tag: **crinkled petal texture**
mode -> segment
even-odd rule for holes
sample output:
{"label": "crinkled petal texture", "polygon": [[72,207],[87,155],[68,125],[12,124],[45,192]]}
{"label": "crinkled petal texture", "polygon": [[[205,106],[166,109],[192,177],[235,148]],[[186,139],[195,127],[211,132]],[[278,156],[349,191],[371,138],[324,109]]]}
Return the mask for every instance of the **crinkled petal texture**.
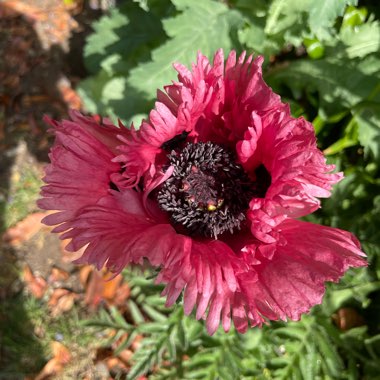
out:
{"label": "crinkled petal texture", "polygon": [[152,265],[160,265],[167,250],[179,251],[189,238],[176,234],[164,215],[152,204],[149,216],[142,205],[143,193],[130,189],[120,192],[110,190],[110,178],[120,170],[120,165],[112,161],[115,155],[111,152],[118,143],[115,136],[130,133],[109,124],[101,126],[91,119],[75,113],[72,121],[54,122],[47,119],[55,128],[56,140],[50,154],[51,163],[46,169],[44,181],[48,184],[43,187],[41,193],[43,197],[38,203],[40,208],[59,211],[44,218],[43,223],[56,226],[53,232],[66,232],[61,235],[62,239],[72,239],[67,249],[73,251],[85,247],[84,253],[77,263],[92,263],[98,268],[105,266],[118,274],[129,262],[142,263],[143,258],[149,259]]}
{"label": "crinkled petal texture", "polygon": [[248,326],[260,326],[267,320],[285,320],[289,318],[297,321],[303,313],[308,312],[312,306],[321,303],[325,288],[323,284],[327,281],[337,281],[349,267],[359,267],[366,264],[358,242],[350,233],[337,229],[299,221],[292,219],[287,219],[278,226],[282,244],[274,244],[270,246],[270,253],[260,251],[261,244],[250,245],[250,250],[239,255],[226,244],[220,241],[193,243],[192,249],[182,252],[181,258],[168,256],[169,261],[163,267],[158,280],[167,283],[164,293],[168,296],[168,305],[172,304],[184,288],[184,308],[188,315],[196,305],[197,319],[207,315],[206,323],[209,334],[214,334],[221,320],[224,330],[229,331],[231,318],[239,332],[245,332]]}
{"label": "crinkled petal texture", "polygon": [[[62,239],[72,239],[67,249],[76,250],[83,248],[84,254],[77,262],[94,264],[98,268],[105,266],[117,274],[129,263],[142,264],[144,259],[160,269],[157,282],[166,284],[164,292],[169,306],[184,292],[184,307],[187,315],[196,309],[196,317],[205,319],[208,332],[213,335],[220,323],[227,332],[233,322],[239,332],[244,332],[248,326],[260,326],[268,320],[298,319],[314,305],[322,301],[325,281],[337,281],[348,268],[367,265],[359,244],[350,233],[338,229],[302,222],[295,219],[315,211],[320,205],[319,197],[329,197],[332,185],[342,179],[342,174],[332,173],[334,166],[328,165],[317,145],[312,125],[302,118],[292,119],[288,106],[263,82],[261,66],[263,58],[242,55],[237,58],[235,52],[230,53],[225,63],[222,51],[217,51],[212,64],[200,53],[191,70],[177,63],[178,81],[159,91],[155,108],[138,130],[114,127],[109,121],[100,124],[75,112],[71,116],[73,121],[51,122],[57,139],[50,153],[51,164],[47,167],[40,208],[57,211],[44,219],[45,224],[56,225],[54,232],[62,232]],[[168,214],[159,209],[155,194],[174,171],[173,165],[169,166],[168,153],[173,149],[181,150],[186,143],[211,142],[233,152],[237,163],[243,167],[250,181],[260,184],[262,173],[266,172],[265,191],[249,200],[242,230],[221,234],[217,240],[197,235],[187,235],[176,225],[172,225]]]}
{"label": "crinkled petal texture", "polygon": [[167,252],[171,252],[176,255],[180,255],[186,245],[191,244],[191,239],[185,236],[177,234],[171,225],[163,218],[160,224],[160,219],[153,219],[144,211],[142,194],[133,190],[126,190],[122,192],[112,192],[110,196],[104,197],[95,205],[85,207],[74,221],[70,222],[67,226],[69,230],[62,235],[62,239],[71,239],[68,249],[74,251],[86,246],[83,256],[76,263],[89,263],[94,265],[99,269],[105,266],[115,273],[120,273],[123,268],[130,263],[143,264],[143,258],[148,259],[153,266],[159,266],[165,259]]}
{"label": "crinkled petal texture", "polygon": [[255,179],[255,170],[263,164],[271,177],[271,184],[264,198],[253,199],[250,208],[249,218],[253,222],[251,228],[253,235],[267,244],[276,240],[272,227],[281,221],[283,216],[300,217],[309,214],[320,207],[319,197],[329,197],[332,186],[343,178],[342,173],[330,173],[335,169],[335,165],[327,165],[323,154],[317,147],[313,126],[303,118],[295,119],[291,117],[289,107],[281,102],[280,97],[267,86],[262,77],[262,56],[255,59],[250,55],[247,59],[244,52],[237,60],[234,50],[230,53],[225,64],[222,49],[215,54],[213,65],[200,52],[192,71],[179,64],[173,65],[178,72],[178,81],[164,88],[167,93],[159,92],[155,110],[151,111],[149,120],[142,123],[140,130],[133,132],[120,148],[123,153],[116,160],[122,163],[126,169],[122,176],[126,185],[134,185],[143,177],[147,186],[152,180],[152,165],[156,174],[165,163],[166,152],[163,144],[184,132],[189,133],[187,142],[209,141],[230,147],[235,153],[239,162],[250,175]]}
{"label": "crinkled petal texture", "polygon": [[287,216],[297,218],[311,213],[320,207],[319,197],[329,197],[332,185],[342,179],[342,173],[331,173],[335,166],[326,164],[326,160],[321,152],[317,147],[313,126],[303,118],[295,119],[289,116],[287,109],[280,107],[261,117],[253,114],[252,125],[245,134],[244,140],[237,142],[237,152],[245,169],[249,172],[255,169],[258,164],[263,164],[271,176],[271,183],[264,198],[256,198],[251,201],[248,216],[252,222],[251,227],[252,234],[261,241],[272,244],[276,239],[273,228]]}
{"label": "crinkled petal texture", "polygon": [[[67,120],[59,123],[46,118],[44,119],[53,126],[56,139],[49,155],[51,163],[45,170],[46,174],[43,180],[48,184],[42,188],[41,194],[44,198],[38,201],[39,208],[50,210],[59,210],[59,212],[50,215],[44,219],[44,223],[51,225],[63,224],[74,219],[83,207],[95,204],[104,196],[108,194],[110,175],[119,171],[119,165],[111,161],[114,157],[112,151],[117,144],[116,133],[120,133],[119,128],[107,126],[102,127],[93,120],[73,112],[73,121]],[[101,142],[99,136],[104,136]],[[63,225],[56,230],[62,230]]]}

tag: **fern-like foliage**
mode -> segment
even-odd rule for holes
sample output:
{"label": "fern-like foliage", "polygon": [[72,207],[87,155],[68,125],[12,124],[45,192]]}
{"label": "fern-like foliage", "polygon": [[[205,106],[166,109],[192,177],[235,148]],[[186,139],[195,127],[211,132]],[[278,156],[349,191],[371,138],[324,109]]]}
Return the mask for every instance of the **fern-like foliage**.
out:
{"label": "fern-like foliage", "polygon": [[[223,380],[246,379],[298,379],[302,380],[327,379],[352,379],[352,374],[373,373],[380,370],[380,336],[370,336],[366,327],[358,327],[346,332],[340,330],[332,323],[330,308],[327,298],[323,308],[316,308],[313,314],[304,316],[300,322],[273,323],[260,329],[255,328],[242,335],[233,330],[226,334],[220,330],[212,337],[208,336],[202,321],[196,321],[194,316],[184,317],[182,305],[177,305],[171,309],[165,309],[163,299],[156,296],[161,289],[139,271],[126,271],[125,276],[131,287],[131,297],[128,301],[128,311],[124,316],[116,309],[103,310],[95,320],[86,321],[87,325],[97,327],[102,331],[109,329],[113,331],[112,337],[103,344],[113,347],[116,355],[126,348],[130,347],[138,335],[143,337],[131,360],[131,366],[126,379],[135,379],[144,374],[155,380],[172,379],[219,379]],[[348,290],[352,296],[347,295],[334,305],[335,310],[348,300],[353,299],[354,289],[341,289],[334,292]],[[355,289],[363,295],[363,301],[372,289],[380,289],[378,284],[370,289]],[[330,297],[340,297],[332,291]]]}

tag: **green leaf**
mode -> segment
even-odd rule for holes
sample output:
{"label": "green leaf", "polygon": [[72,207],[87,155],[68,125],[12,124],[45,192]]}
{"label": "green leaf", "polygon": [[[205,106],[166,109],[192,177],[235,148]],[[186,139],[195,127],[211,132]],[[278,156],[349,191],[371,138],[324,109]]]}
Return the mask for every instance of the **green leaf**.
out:
{"label": "green leaf", "polygon": [[366,154],[372,154],[376,161],[380,162],[380,103],[371,103],[373,104],[368,104],[362,107],[359,112],[355,115],[359,127],[358,131],[360,144],[364,147]]}
{"label": "green leaf", "polygon": [[101,103],[103,103],[103,89],[107,82],[111,79],[108,73],[103,70],[101,70],[95,77],[91,77],[81,81],[77,88],[78,93],[83,101],[87,111],[93,114],[97,114],[97,113],[106,115],[105,105]]}
{"label": "green leaf", "polygon": [[292,325],[291,328],[287,327],[278,328],[273,331],[273,334],[287,337],[288,338],[297,339],[301,341],[304,339],[305,335],[305,329],[301,326],[297,327],[294,325]]}
{"label": "green leaf", "polygon": [[271,2],[271,4],[268,13],[265,29],[265,33],[269,35],[274,35],[285,31],[289,28],[300,22],[303,13],[309,9],[312,0],[297,0],[293,1],[289,0],[275,0]]}
{"label": "green leaf", "polygon": [[357,60],[345,61],[327,57],[323,59],[311,61],[311,60],[302,59],[288,63],[273,70],[267,77],[268,80],[272,86],[277,86],[281,83],[286,83],[293,92],[305,90],[309,93],[318,91],[320,99],[320,115],[324,118],[334,115],[346,109],[350,109],[366,98],[370,96],[377,84],[376,81],[380,76],[378,68],[380,65],[380,61],[379,57],[369,56],[364,60]]}
{"label": "green leaf", "polygon": [[125,77],[119,76],[109,76],[103,69],[96,77],[91,77],[81,82],[77,89],[84,103],[85,108],[88,112],[96,114],[106,115],[112,119],[115,123],[120,118],[126,124],[130,124],[135,117],[137,121],[142,119],[151,105],[139,92],[129,86]]}
{"label": "green leaf", "polygon": [[238,34],[239,42],[243,45],[254,51],[255,53],[262,54],[267,58],[271,55],[278,53],[281,49],[282,45],[283,44],[278,41],[267,36],[264,30],[265,22],[265,18],[255,18],[247,23],[244,28],[238,30]]}
{"label": "green leaf", "polygon": [[324,150],[324,154],[327,155],[332,155],[340,152],[344,149],[353,146],[357,145],[359,143],[358,136],[358,126],[354,118],[348,123],[348,124],[345,129],[343,137],[341,138]]}
{"label": "green leaf", "polygon": [[115,349],[114,354],[116,356],[120,354],[123,350],[131,346],[137,335],[137,334],[136,330],[132,331],[131,331],[127,338],[128,339],[123,340],[121,344]]}
{"label": "green leaf", "polygon": [[231,50],[232,44],[230,34],[243,20],[239,12],[228,9],[226,5],[212,0],[204,0],[200,2],[196,2],[188,0],[173,0],[174,5],[182,12],[175,17],[164,20],[164,29],[171,39],[156,49],[152,51],[152,61],[147,63],[142,64],[132,70],[128,79],[128,84],[135,89],[141,92],[149,99],[153,98],[158,88],[162,88],[163,84],[169,84],[175,76],[172,66],[173,62],[178,62],[189,65],[195,58],[195,53],[198,49],[207,56],[211,57],[214,52],[219,48],[223,48],[227,51]]}
{"label": "green leaf", "polygon": [[325,39],[329,37],[329,33],[328,29],[335,21],[338,16],[343,16],[344,10],[347,5],[357,5],[357,0],[320,0],[316,1],[312,1],[311,4],[309,16],[309,25],[312,32],[320,39]]}
{"label": "green leaf", "polygon": [[149,51],[165,38],[165,35],[160,21],[153,12],[149,12],[145,11],[133,2],[128,2],[121,7],[112,9],[109,15],[105,15],[97,22],[93,24],[95,32],[88,37],[84,52],[84,56],[86,65],[91,72],[96,73],[101,67],[102,61],[109,56],[116,53],[123,57],[122,64],[119,65],[119,70],[114,70],[114,72],[125,73],[139,61],[149,59]]}
{"label": "green leaf", "polygon": [[147,315],[153,320],[157,322],[165,322],[167,319],[167,317],[163,314],[158,311],[154,308],[152,307],[148,304],[144,304],[143,303],[142,308]]}
{"label": "green leaf", "polygon": [[340,35],[342,42],[346,45],[345,50],[348,57],[351,58],[363,57],[371,53],[380,51],[380,25],[378,21],[368,22],[364,24],[357,26],[353,28],[349,27],[342,29]]}
{"label": "green leaf", "polygon": [[129,330],[131,326],[126,322],[124,318],[117,309],[118,308],[112,307],[110,309],[110,314],[115,321],[116,322],[127,330]]}
{"label": "green leaf", "polygon": [[[111,10],[110,15],[104,16],[97,22],[92,25],[95,32],[88,37],[86,43],[84,50],[84,57],[86,65],[90,72],[95,73],[100,69],[100,64],[104,57],[111,53],[107,48],[118,42],[119,38],[115,31],[117,29],[128,25],[129,21],[128,17],[117,8]],[[114,49],[114,52],[118,52],[119,49]]]}
{"label": "green leaf", "polygon": [[152,364],[154,360],[155,353],[155,349],[153,347],[149,349],[145,348],[144,350],[139,349],[138,354],[134,354],[133,358],[135,362],[133,366],[131,368],[128,374],[127,379],[130,380],[134,380],[139,376],[145,373],[150,369]]}
{"label": "green leaf", "polygon": [[139,323],[143,323],[145,320],[143,315],[138,307],[135,302],[131,299],[129,301],[128,299],[128,304],[129,310],[132,316],[134,322],[138,324]]}
{"label": "green leaf", "polygon": [[343,368],[342,360],[338,354],[334,346],[330,340],[326,332],[322,328],[318,328],[313,331],[313,338],[316,343],[316,345],[322,356],[326,365],[329,375],[335,378],[339,376]]}

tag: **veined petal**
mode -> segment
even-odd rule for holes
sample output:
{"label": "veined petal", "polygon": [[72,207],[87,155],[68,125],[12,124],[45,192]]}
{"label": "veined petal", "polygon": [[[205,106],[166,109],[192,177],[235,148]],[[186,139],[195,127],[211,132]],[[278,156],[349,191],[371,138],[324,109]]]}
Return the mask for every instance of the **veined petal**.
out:
{"label": "veined petal", "polygon": [[[308,312],[312,306],[321,303],[325,290],[325,281],[337,282],[350,267],[359,267],[367,265],[365,257],[356,238],[348,232],[335,228],[290,219],[286,220],[277,226],[279,233],[286,242],[286,244],[277,245],[273,257],[269,260],[264,257],[260,259],[261,263],[255,267],[259,279],[250,286],[245,286],[243,292],[251,309],[257,308],[263,316],[273,319],[280,319],[289,318],[297,321],[303,313]],[[274,313],[270,314],[263,309],[264,305]]]}
{"label": "veined petal", "polygon": [[[38,201],[39,208],[50,210],[59,210],[59,212],[46,217],[43,222],[50,225],[58,224],[75,218],[81,208],[95,204],[108,193],[110,178],[112,174],[117,172],[121,167],[117,164],[112,162],[113,154],[111,148],[96,137],[100,129],[99,125],[96,133],[91,133],[87,130],[93,125],[87,122],[76,114],[75,118],[76,122],[66,121],[59,123],[51,121],[56,138],[55,144],[51,150],[49,156],[51,164],[46,167],[44,181],[48,184],[42,187],[41,194],[43,198]],[[87,127],[82,127],[84,122]]]}

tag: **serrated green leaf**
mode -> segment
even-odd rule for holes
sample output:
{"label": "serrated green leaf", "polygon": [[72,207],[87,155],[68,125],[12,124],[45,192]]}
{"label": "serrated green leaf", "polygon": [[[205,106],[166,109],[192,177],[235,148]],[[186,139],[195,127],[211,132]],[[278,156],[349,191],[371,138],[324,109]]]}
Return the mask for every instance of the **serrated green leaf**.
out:
{"label": "serrated green leaf", "polygon": [[380,25],[378,21],[373,21],[351,28],[348,27],[343,29],[340,34],[341,41],[346,45],[345,50],[348,57],[351,58],[363,57],[371,53],[380,51]]}
{"label": "serrated green leaf", "polygon": [[267,13],[268,9],[269,2],[266,0],[236,0],[235,4],[235,8],[242,9],[244,13],[252,13],[256,16],[258,16],[262,17]]}
{"label": "serrated green leaf", "polygon": [[267,63],[269,59],[269,56],[277,53],[282,49],[282,44],[274,39],[268,38],[264,30],[265,22],[265,18],[255,18],[248,23],[245,27],[238,30],[238,37],[241,44],[253,50],[255,53],[264,55],[268,60],[264,61]]}
{"label": "serrated green leaf", "polygon": [[187,336],[183,322],[180,320],[178,324],[178,341],[183,350],[186,350],[188,347],[188,341]]}
{"label": "serrated green leaf", "polygon": [[288,365],[287,367],[275,370],[274,373],[274,377],[269,376],[265,377],[266,379],[287,380],[303,380],[301,372],[298,366],[294,365],[290,366]]}
{"label": "serrated green leaf", "polygon": [[185,379],[206,379],[209,374],[208,369],[206,368],[200,368],[187,373]]}
{"label": "serrated green leaf", "polygon": [[309,23],[311,31],[320,39],[324,39],[329,37],[328,27],[332,25],[335,21],[338,16],[343,16],[344,10],[347,5],[357,5],[357,0],[319,0],[311,2],[311,5],[309,13]]}
{"label": "serrated green leaf", "polygon": [[95,77],[91,77],[81,81],[77,88],[78,93],[84,103],[85,109],[89,112],[93,114],[105,114],[105,108],[102,104],[103,100],[102,95],[103,89],[106,83],[111,79],[109,75],[102,69]]}
{"label": "serrated green leaf", "polygon": [[[103,16],[100,20],[96,22],[92,25],[95,32],[88,37],[86,43],[84,50],[84,56],[87,68],[93,73],[97,73],[100,68],[100,64],[104,57],[112,53],[107,51],[107,47],[111,46],[115,43],[117,43],[119,38],[115,31],[116,30],[125,26],[128,25],[129,21],[128,17],[117,8],[111,10],[110,15]],[[119,48],[115,50],[118,52]]]}
{"label": "serrated green leaf", "polygon": [[142,64],[132,70],[128,79],[128,84],[144,94],[149,99],[153,98],[157,89],[170,82],[175,76],[172,66],[172,62],[179,62],[185,64],[190,64],[195,58],[195,53],[198,49],[205,55],[210,57],[219,48],[223,48],[227,51],[231,49],[232,44],[230,35],[231,29],[236,28],[242,19],[239,13],[228,9],[225,4],[210,0],[204,0],[199,2],[179,0],[175,0],[173,4],[183,12],[174,17],[164,20],[164,27],[166,32],[171,38],[169,41],[152,51],[152,61],[147,63]]}
{"label": "serrated green leaf", "polygon": [[[378,68],[380,64],[380,59],[373,56],[369,56],[364,60],[353,60],[345,62],[333,58],[327,57],[323,59],[313,61],[303,59],[292,62],[285,66],[277,68],[270,73],[268,77],[269,82],[274,86],[278,83],[287,83],[292,90],[299,89],[303,89],[309,92],[318,91],[320,99],[320,115],[324,118],[341,112],[345,109],[350,109],[369,96],[374,89],[377,83],[376,79],[380,74]],[[351,74],[355,71],[355,75]]]}
{"label": "serrated green leaf", "polygon": [[370,338],[365,339],[364,342],[365,345],[368,351],[375,362],[378,362],[380,358],[380,334],[378,334]]}
{"label": "serrated green leaf", "polygon": [[117,76],[111,77],[103,70],[94,77],[90,77],[79,84],[77,90],[84,103],[84,108],[89,112],[95,114],[107,115],[116,123],[119,118],[128,126],[132,121],[132,115],[140,115],[139,121],[145,110],[149,109],[149,104],[142,95],[132,88],[128,87],[125,77],[119,77]]}
{"label": "serrated green leaf", "polygon": [[111,10],[110,14],[104,16],[97,22],[93,25],[95,32],[88,37],[84,52],[85,64],[92,73],[96,73],[100,69],[103,59],[116,53],[122,56],[122,62],[114,72],[119,74],[128,72],[128,70],[141,60],[149,58],[149,52],[150,48],[154,48],[165,36],[161,23],[154,13],[145,11],[134,2],[128,2],[122,6]]}
{"label": "serrated green leaf", "polygon": [[102,345],[106,347],[115,344],[124,334],[125,336],[125,331],[121,329],[117,329],[115,335],[113,335],[105,341]]}
{"label": "serrated green leaf", "polygon": [[269,35],[274,35],[287,30],[287,29],[300,22],[303,13],[308,11],[312,0],[275,0],[272,1],[268,11],[268,15],[266,20],[265,33]]}

